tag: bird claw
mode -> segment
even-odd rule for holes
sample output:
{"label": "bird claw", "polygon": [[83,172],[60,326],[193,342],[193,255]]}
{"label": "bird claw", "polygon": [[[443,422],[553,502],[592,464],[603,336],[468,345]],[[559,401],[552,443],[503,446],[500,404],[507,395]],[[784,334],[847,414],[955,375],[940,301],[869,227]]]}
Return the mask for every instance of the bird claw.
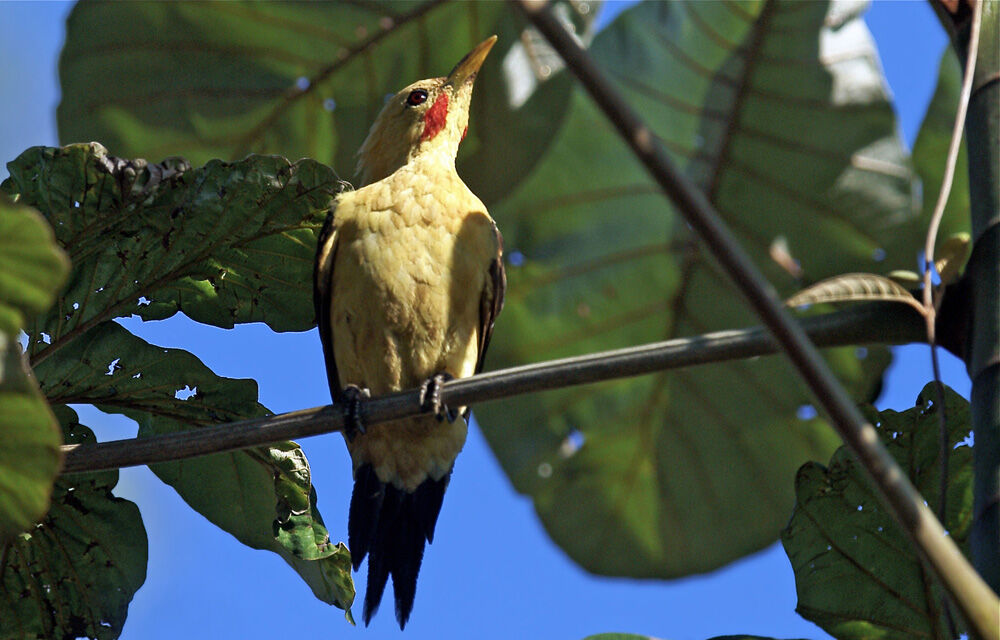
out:
{"label": "bird claw", "polygon": [[362,401],[370,398],[371,394],[369,388],[363,388],[353,384],[349,384],[342,391],[342,397],[344,417],[344,433],[350,443],[357,435],[362,435],[366,433],[366,428],[361,417],[361,407]]}
{"label": "bird claw", "polygon": [[440,372],[427,379],[420,387],[420,404],[425,410],[429,409],[433,412],[439,422],[447,421],[452,423],[457,419],[459,414],[456,410],[450,408],[441,402],[441,385],[455,378],[451,374],[444,372]]}

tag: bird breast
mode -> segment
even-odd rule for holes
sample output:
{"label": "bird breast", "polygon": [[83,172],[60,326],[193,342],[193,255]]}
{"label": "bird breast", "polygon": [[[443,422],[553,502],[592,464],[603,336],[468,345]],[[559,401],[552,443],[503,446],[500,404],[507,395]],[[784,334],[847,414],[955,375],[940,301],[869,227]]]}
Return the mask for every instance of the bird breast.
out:
{"label": "bird breast", "polygon": [[473,374],[478,353],[479,301],[485,285],[488,265],[497,252],[491,222],[481,202],[454,176],[461,188],[442,188],[398,171],[384,180],[358,190],[339,201],[335,215],[339,237],[335,267],[332,311],[335,355],[342,385],[351,383],[370,388],[374,394],[415,387],[435,373],[445,371],[458,378]]}

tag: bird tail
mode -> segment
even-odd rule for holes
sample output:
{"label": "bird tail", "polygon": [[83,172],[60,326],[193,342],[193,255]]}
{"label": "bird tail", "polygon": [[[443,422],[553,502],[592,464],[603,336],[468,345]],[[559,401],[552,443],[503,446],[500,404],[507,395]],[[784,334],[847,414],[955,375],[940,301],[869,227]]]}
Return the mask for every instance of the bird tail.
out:
{"label": "bird tail", "polygon": [[437,480],[428,478],[411,493],[380,481],[371,465],[365,464],[357,468],[349,514],[348,535],[353,567],[356,572],[367,554],[368,558],[368,576],[363,615],[366,626],[379,607],[388,578],[392,576],[396,618],[402,630],[405,626],[413,606],[417,579],[426,542],[432,542],[435,527],[451,472]]}

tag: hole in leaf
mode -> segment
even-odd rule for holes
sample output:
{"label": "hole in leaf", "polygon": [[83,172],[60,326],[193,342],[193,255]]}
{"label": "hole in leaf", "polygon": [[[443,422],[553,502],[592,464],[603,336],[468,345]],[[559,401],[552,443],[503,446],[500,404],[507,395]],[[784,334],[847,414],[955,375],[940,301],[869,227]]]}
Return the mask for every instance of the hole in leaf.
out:
{"label": "hole in leaf", "polygon": [[185,387],[181,389],[178,389],[175,393],[175,398],[179,400],[186,400],[197,394],[197,387],[193,388],[186,384]]}
{"label": "hole in leaf", "polygon": [[552,473],[552,465],[546,462],[538,465],[537,472],[540,477],[546,479],[551,477]]}
{"label": "hole in leaf", "polygon": [[323,108],[329,112],[333,112],[336,108],[336,101],[331,98],[326,98],[323,103]]}
{"label": "hole in leaf", "polygon": [[796,410],[796,415],[799,419],[804,421],[811,420],[817,417],[817,410],[812,405],[806,404],[807,405],[802,405]]}
{"label": "hole in leaf", "polygon": [[508,258],[508,262],[511,266],[518,267],[522,266],[526,257],[518,250],[514,250],[509,253]]}
{"label": "hole in leaf", "polygon": [[572,429],[568,435],[564,439],[559,448],[559,454],[564,458],[568,458],[574,455],[585,443],[585,437],[583,433],[576,429]]}
{"label": "hole in leaf", "polygon": [[882,248],[878,248],[873,251],[872,257],[874,261],[879,262],[883,261],[886,257],[886,251]]}
{"label": "hole in leaf", "polygon": [[858,347],[855,351],[856,357],[860,360],[866,359],[868,355],[868,349],[865,347]]}
{"label": "hole in leaf", "polygon": [[105,375],[111,376],[118,370],[122,369],[122,366],[118,363],[120,363],[120,358],[117,358],[112,361],[109,364],[107,371]]}
{"label": "hole in leaf", "polygon": [[299,90],[304,91],[309,88],[310,84],[310,80],[304,76],[299,76],[295,82],[296,86]]}

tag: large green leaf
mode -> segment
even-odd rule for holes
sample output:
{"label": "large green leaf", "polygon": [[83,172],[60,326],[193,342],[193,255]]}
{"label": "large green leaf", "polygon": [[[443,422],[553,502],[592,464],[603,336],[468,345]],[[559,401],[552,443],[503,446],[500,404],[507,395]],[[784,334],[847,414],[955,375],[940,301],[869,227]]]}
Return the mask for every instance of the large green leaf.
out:
{"label": "large green leaf", "polygon": [[17,334],[25,325],[27,316],[39,313],[50,307],[69,270],[68,259],[54,242],[52,230],[42,217],[30,207],[13,202],[6,194],[0,193],[0,331],[12,336]]}
{"label": "large green leaf", "polygon": [[[854,5],[769,0],[757,3],[651,2],[630,9],[596,38],[590,51],[686,172],[704,191],[781,294],[834,274],[911,265],[910,256],[886,251],[891,242],[916,247],[917,239],[900,230],[917,215],[911,195],[912,180],[870,37]],[[776,541],[792,507],[794,471],[807,459],[826,459],[838,441],[812,408],[809,394],[780,358],[765,358],[564,390],[477,408],[486,436],[517,490],[530,495],[551,537],[587,570],[603,574],[671,578],[710,570]],[[565,123],[533,175],[493,211],[504,234],[508,260],[508,301],[492,343],[489,364],[498,367],[758,323],[729,283],[587,97],[577,91]],[[884,348],[828,350],[829,362],[856,398],[871,398],[889,356]],[[802,270],[798,279],[770,258],[769,250],[782,238]]]}
{"label": "large green leaf", "polygon": [[[113,496],[111,492],[119,480],[117,470],[61,478],[56,484],[51,507],[45,520],[0,547],[0,638],[96,638],[110,640],[120,636],[132,596],[146,580],[147,537],[138,509],[132,502]],[[94,442],[94,436],[89,428],[78,423],[77,414],[66,406],[57,409],[67,443]]]}
{"label": "large green leaf", "polygon": [[[944,590],[914,552],[912,544],[889,513],[884,510],[865,473],[843,446],[834,454],[827,468],[813,462],[803,465],[796,480],[797,506],[781,538],[796,575],[799,613],[840,639],[863,638],[906,639],[951,637],[943,608]],[[933,510],[940,504],[939,407],[932,382],[919,393],[916,407],[899,414],[895,411],[867,412],[885,445]],[[968,401],[946,388],[945,401],[949,438],[947,513],[944,523],[950,537],[965,551],[972,518],[972,449],[968,444],[970,429]]]}
{"label": "large green leaf", "polygon": [[[305,455],[296,443],[283,443],[150,466],[160,478],[175,488],[191,507],[250,547],[275,551],[300,573],[321,600],[348,610],[355,596],[346,546],[332,543],[315,506],[316,497]],[[268,415],[267,409],[258,403],[256,382],[218,377],[194,356],[180,349],[167,349],[146,343],[115,323],[107,321],[93,328],[35,367],[43,390],[53,403],[89,403],[106,412],[123,414],[138,422],[140,437]]]}
{"label": "large green leaf", "polygon": [[[923,183],[923,217],[928,221],[936,203],[942,181],[958,103],[962,77],[958,60],[950,44],[943,53],[939,69],[938,83],[915,142],[913,152],[913,164]],[[968,159],[964,137],[960,147],[952,186],[939,232],[939,239],[960,232],[968,232],[970,228],[968,174]]]}
{"label": "large green leaf", "polygon": [[27,329],[31,340],[27,351],[34,362],[43,359],[89,328],[111,318],[136,314],[145,319],[162,319],[180,310],[195,320],[227,328],[238,322],[263,321],[276,330],[305,330],[314,324],[311,296],[311,276],[316,234],[334,197],[344,187],[331,169],[308,159],[293,164],[276,156],[250,156],[234,164],[214,161],[196,170],[177,158],[156,165],[109,156],[101,145],[94,143],[57,148],[34,147],[9,164],[10,176],[2,188],[44,213],[73,262],[74,271],[56,306]]}
{"label": "large green leaf", "polygon": [[0,544],[38,521],[47,511],[53,484],[61,459],[59,448],[61,439],[56,421],[31,375],[16,337],[29,316],[43,311],[51,305],[68,272],[68,260],[53,240],[51,229],[40,215],[29,207],[12,202],[5,194],[0,193]]}
{"label": "large green leaf", "polygon": [[[519,43],[524,21],[505,3],[430,2],[333,3],[242,2],[78,4],[68,18],[67,39],[59,66],[63,98],[58,109],[59,136],[64,143],[99,140],[119,155],[156,158],[178,153],[199,164],[214,158],[235,160],[250,152],[277,153],[292,158],[309,157],[334,166],[345,175],[352,175],[357,151],[387,95],[419,79],[445,75],[472,46],[495,32],[500,38],[477,82],[474,109],[462,172],[484,199],[508,192],[530,170],[560,122],[570,94],[568,78],[542,83],[527,101],[511,101],[512,84],[523,84],[532,70],[514,60],[503,66],[512,50],[524,52]],[[503,171],[497,170],[497,157],[504,158]]]}

